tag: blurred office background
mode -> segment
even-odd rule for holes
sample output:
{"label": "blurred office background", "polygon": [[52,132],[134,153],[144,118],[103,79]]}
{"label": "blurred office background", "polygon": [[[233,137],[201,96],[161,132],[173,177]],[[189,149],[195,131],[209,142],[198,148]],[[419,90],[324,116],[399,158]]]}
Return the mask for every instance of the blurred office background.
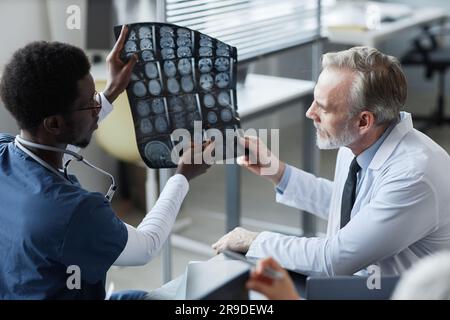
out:
{"label": "blurred office background", "polygon": [[[0,5],[0,71],[15,50],[33,40],[64,41],[82,47],[91,58],[95,71],[94,76],[103,80],[106,73],[103,63],[108,52],[114,43],[113,25],[143,21],[166,21],[188,25],[195,22],[182,18],[194,13],[188,11],[177,16],[175,9],[169,14],[170,7],[176,8],[178,0],[1,0]],[[321,1],[321,10],[317,9],[319,1],[305,0],[205,0],[191,2],[193,8],[201,3],[201,9],[208,18],[209,25],[205,23],[203,33],[215,22],[209,14],[230,8],[253,8],[255,15],[264,14],[271,20],[271,10],[266,10],[274,5],[284,5],[288,12],[277,20],[287,28],[272,31],[262,28],[251,36],[261,38],[263,42],[246,47],[241,38],[237,38],[223,30],[215,30],[219,39],[221,34],[237,41],[247,55],[241,65],[243,71],[277,77],[315,81],[318,71],[319,53],[345,49],[353,44],[332,42],[315,34],[318,13],[323,12],[321,35],[326,36],[327,32],[339,30],[339,21],[328,31],[326,15],[330,17],[340,9],[365,10],[367,4],[363,1]],[[209,259],[213,254],[209,246],[226,232],[225,169],[222,164],[210,169],[207,174],[192,181],[180,214],[175,234],[187,241],[172,241],[172,278],[182,274],[188,261]],[[139,161],[135,161],[129,157],[120,158],[120,150],[115,150],[114,141],[109,141],[101,125],[97,136],[83,153],[88,160],[120,178],[120,190],[112,203],[119,217],[130,224],[137,225],[146,213],[145,194],[145,178],[147,171]],[[241,178],[241,225],[252,230],[273,230],[285,233],[301,235],[305,232],[302,214],[297,210],[276,204],[273,185],[243,170]],[[243,128],[280,128],[280,159],[302,168],[302,128],[308,120],[304,116],[304,105],[294,100],[289,106],[243,123]],[[409,87],[408,101],[406,110],[416,115],[428,114],[434,110],[438,86],[436,73],[431,79],[424,78],[425,68],[405,66]],[[144,267],[122,268],[112,267],[108,275],[108,281],[114,283],[116,289],[140,289],[149,290],[159,287],[163,282],[161,275],[161,258],[159,257]],[[412,40],[423,32],[421,26],[408,28],[376,43],[376,47],[384,52],[402,58],[412,47]],[[450,3],[444,0],[414,1],[396,0],[398,16],[388,17],[379,16],[379,23],[393,23],[407,19],[421,8],[435,7],[440,9],[445,17],[450,11]],[[85,166],[74,164],[71,169],[79,178],[83,186],[89,190],[106,191],[109,182],[101,175],[94,174]],[[332,180],[336,151],[320,151],[316,165],[318,174]],[[426,132],[449,152],[450,149],[450,128],[444,125],[430,127]],[[68,14],[66,10],[71,4],[81,8],[81,29],[68,30],[65,25]],[[18,133],[17,126],[0,101],[0,132]],[[326,232],[326,222],[316,218],[313,222],[313,232],[319,236]],[[355,18],[354,22],[347,20],[343,28],[358,29],[361,22]],[[292,17],[297,11],[288,9],[296,7],[299,12],[302,5],[309,10],[307,14]],[[116,123],[117,131],[130,127],[131,123]],[[125,140],[134,143],[134,137],[124,129]],[[281,38],[292,39],[290,43],[278,43]],[[248,49],[257,47],[261,51],[247,53]],[[125,102],[115,108],[129,108]],[[447,85],[444,91],[447,98],[450,89]],[[375,24],[374,30],[384,26]],[[230,18],[233,13],[231,9],[227,13]],[[444,18],[438,22],[445,26]],[[298,30],[298,25],[304,26],[302,30]],[[243,28],[247,21],[241,21]],[[275,86],[270,90],[280,90]],[[288,28],[297,30],[291,33]]]}

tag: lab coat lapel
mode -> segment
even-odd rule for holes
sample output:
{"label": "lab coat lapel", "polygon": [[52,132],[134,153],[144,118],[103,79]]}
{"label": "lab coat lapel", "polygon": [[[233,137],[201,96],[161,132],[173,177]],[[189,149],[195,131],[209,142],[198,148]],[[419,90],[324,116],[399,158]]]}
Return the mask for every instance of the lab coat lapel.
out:
{"label": "lab coat lapel", "polygon": [[[402,117],[400,122],[394,127],[389,135],[379,148],[365,173],[366,178],[360,190],[360,196],[357,197],[352,211],[352,217],[354,212],[358,212],[362,206],[370,200],[371,194],[370,190],[373,182],[378,173],[371,170],[378,170],[384,164],[400,142],[407,133],[413,130],[411,115],[402,111]],[[342,147],[339,151],[334,182],[334,187],[333,196],[330,209],[327,232],[328,236],[335,234],[340,230],[340,208],[343,189],[348,173],[348,169],[352,160],[354,155],[350,149],[346,147]],[[362,193],[366,196],[361,196]]]}
{"label": "lab coat lapel", "polygon": [[412,130],[413,130],[413,125],[411,115],[410,113],[402,112],[402,120],[394,127],[389,135],[382,144],[379,148],[371,162],[368,169],[378,170],[386,161],[406,134]]}

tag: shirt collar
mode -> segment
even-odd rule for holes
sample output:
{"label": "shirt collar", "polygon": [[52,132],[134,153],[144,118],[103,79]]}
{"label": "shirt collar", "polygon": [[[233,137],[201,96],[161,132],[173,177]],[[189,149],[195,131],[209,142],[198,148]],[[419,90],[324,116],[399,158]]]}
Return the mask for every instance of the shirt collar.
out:
{"label": "shirt collar", "polygon": [[365,171],[369,166],[371,162],[379,148],[385,140],[392,130],[397,124],[397,122],[388,127],[381,136],[378,140],[360,154],[357,157],[357,161],[359,165],[362,169],[362,171]]}

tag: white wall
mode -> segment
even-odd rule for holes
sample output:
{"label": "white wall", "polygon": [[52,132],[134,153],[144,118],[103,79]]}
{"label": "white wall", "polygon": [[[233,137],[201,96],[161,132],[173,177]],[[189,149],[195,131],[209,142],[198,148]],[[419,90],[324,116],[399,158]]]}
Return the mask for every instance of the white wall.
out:
{"label": "white wall", "polygon": [[4,65],[14,51],[31,41],[40,40],[50,40],[50,32],[49,28],[46,3],[42,0],[1,0],[0,5],[0,36],[1,49],[0,52],[0,67]]}
{"label": "white wall", "polygon": [[[45,0],[48,14],[48,21],[51,39],[54,41],[58,41],[68,43],[82,48],[86,47],[87,7],[87,0]],[[77,6],[80,10],[80,24],[79,29],[75,28],[71,29],[68,28],[66,22],[73,12],[68,13],[67,10],[70,6]],[[41,3],[43,0],[39,0]]]}
{"label": "white wall", "polygon": [[[32,41],[45,40],[49,41],[54,40],[62,41],[67,39],[73,43],[77,41],[83,41],[79,36],[68,33],[58,32],[54,31],[61,27],[61,20],[56,19],[52,19],[53,33],[51,30],[49,20],[49,12],[56,12],[56,15],[65,14],[65,8],[58,5],[49,9],[48,3],[51,7],[62,0],[49,0],[47,5],[47,0],[0,0],[0,7],[0,48],[0,75],[3,66],[7,63],[14,51]],[[86,166],[75,164],[71,172],[76,174],[83,186],[90,190],[98,190],[106,193],[109,184],[109,179],[101,174],[97,174]],[[116,161],[97,146],[94,139],[87,149],[82,152],[91,162],[112,173],[117,176],[116,167]],[[6,132],[14,135],[18,133],[18,128],[15,121],[6,109],[2,101],[0,101],[0,132]],[[70,1],[64,0],[64,4],[79,4],[79,0]],[[80,33],[85,31],[76,31]]]}
{"label": "white wall", "polygon": [[[31,41],[40,40],[50,40],[50,35],[49,26],[47,22],[47,8],[44,0],[1,0],[0,5],[0,40],[1,45],[0,54],[0,75],[3,67],[10,58],[14,51],[23,46]],[[8,132],[14,134],[18,132],[17,126],[14,120],[4,107],[0,100],[0,132]]]}
{"label": "white wall", "polygon": [[[430,81],[424,77],[425,69],[419,66],[409,66],[403,68],[407,77],[410,90],[418,90],[423,92],[432,96],[436,90],[437,86],[437,75],[436,73]],[[415,37],[420,34],[420,30],[418,27],[415,31],[411,30],[400,34],[392,40],[386,42],[383,47],[385,51],[398,57],[401,57],[407,50],[411,48],[411,40]],[[450,14],[450,1],[446,0],[398,0],[392,1],[380,0],[383,2],[390,2],[403,3],[418,8],[426,6],[427,7],[438,7],[446,9],[447,13]],[[447,92],[450,92],[450,75],[447,74],[446,80],[447,82]],[[450,32],[447,40],[450,44]]]}
{"label": "white wall", "polygon": [[377,0],[383,2],[388,2],[403,3],[409,5],[418,7],[423,6],[432,6],[446,8],[450,14],[450,1],[446,0],[397,0],[393,1],[383,0]]}

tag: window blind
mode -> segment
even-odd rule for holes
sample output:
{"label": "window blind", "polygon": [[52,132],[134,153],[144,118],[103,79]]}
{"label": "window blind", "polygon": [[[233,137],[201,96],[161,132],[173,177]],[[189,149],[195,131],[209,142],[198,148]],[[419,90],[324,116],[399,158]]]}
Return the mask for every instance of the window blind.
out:
{"label": "window blind", "polygon": [[317,0],[164,0],[164,18],[166,22],[188,27],[209,35],[238,48],[238,60],[242,62],[263,55],[300,45],[314,41],[319,37],[320,29],[318,16],[320,12],[319,7],[321,1]]}

